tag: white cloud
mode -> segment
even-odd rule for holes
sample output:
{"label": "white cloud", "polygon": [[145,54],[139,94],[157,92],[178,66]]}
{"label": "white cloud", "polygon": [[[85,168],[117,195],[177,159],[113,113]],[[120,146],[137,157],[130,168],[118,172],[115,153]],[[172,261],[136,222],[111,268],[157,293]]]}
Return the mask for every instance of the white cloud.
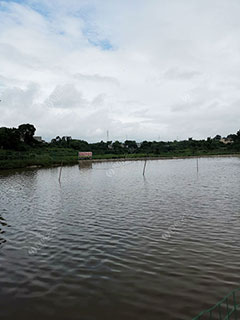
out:
{"label": "white cloud", "polygon": [[17,126],[23,122],[33,123],[38,129],[37,134],[49,139],[57,135],[69,135],[90,141],[106,139],[106,131],[109,130],[111,139],[165,139],[186,138],[190,136],[201,138],[218,134],[225,135],[238,130],[240,92],[239,88],[240,42],[239,36],[240,26],[239,16],[240,4],[237,0],[198,0],[149,1],[137,0],[129,1],[71,0],[67,2],[62,0],[45,1],[26,0],[21,3],[0,1],[0,100],[0,126]]}
{"label": "white cloud", "polygon": [[69,108],[67,109],[79,108],[83,108],[87,106],[87,101],[83,99],[82,94],[81,92],[76,89],[74,85],[70,84],[66,84],[62,86],[58,85],[53,91],[45,102],[46,105],[51,108],[62,109]]}

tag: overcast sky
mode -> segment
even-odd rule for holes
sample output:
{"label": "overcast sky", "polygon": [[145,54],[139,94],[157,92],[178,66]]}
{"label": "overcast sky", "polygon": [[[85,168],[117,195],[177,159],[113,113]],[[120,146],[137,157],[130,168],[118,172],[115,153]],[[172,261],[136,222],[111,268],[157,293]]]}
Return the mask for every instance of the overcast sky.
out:
{"label": "overcast sky", "polygon": [[0,1],[0,100],[0,126],[15,127],[23,123],[33,123],[37,129],[37,134],[48,140],[58,135],[68,135],[91,142],[95,141],[106,140],[108,129],[110,140],[134,139],[138,141],[184,139],[189,137],[204,138],[218,134],[225,135],[236,132],[240,126],[240,0],[234,0],[50,0],[26,0],[24,1]]}

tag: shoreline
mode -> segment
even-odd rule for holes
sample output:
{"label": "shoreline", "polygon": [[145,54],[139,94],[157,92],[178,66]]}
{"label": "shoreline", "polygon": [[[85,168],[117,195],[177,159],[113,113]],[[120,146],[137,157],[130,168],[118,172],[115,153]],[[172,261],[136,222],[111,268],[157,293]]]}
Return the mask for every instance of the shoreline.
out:
{"label": "shoreline", "polygon": [[240,159],[240,153],[235,153],[231,154],[215,154],[203,155],[181,156],[160,156],[138,157],[130,157],[108,158],[91,159],[81,160],[72,161],[74,160],[69,161],[59,162],[58,162],[46,165],[41,163],[22,166],[11,167],[7,168],[8,167],[2,168],[0,166],[0,173],[4,171],[19,170],[32,169],[51,168],[65,166],[71,166],[79,164],[79,162],[90,162],[94,163],[109,162],[118,162],[135,161],[139,161],[166,160],[179,160],[201,158],[218,158],[235,157],[239,157]]}
{"label": "shoreline", "polygon": [[239,153],[237,154],[232,154],[212,155],[207,155],[187,156],[176,156],[166,157],[162,156],[150,157],[146,157],[126,158],[122,158],[104,159],[78,160],[81,161],[102,162],[107,162],[134,161],[156,160],[182,160],[186,159],[205,158],[209,158],[220,157],[218,158],[227,157],[239,157],[240,159],[240,155]]}

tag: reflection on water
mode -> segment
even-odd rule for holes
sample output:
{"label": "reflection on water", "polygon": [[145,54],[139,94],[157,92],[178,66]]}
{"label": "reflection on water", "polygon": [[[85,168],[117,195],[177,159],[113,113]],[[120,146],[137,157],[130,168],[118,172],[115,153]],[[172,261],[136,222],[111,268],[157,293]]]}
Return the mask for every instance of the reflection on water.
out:
{"label": "reflection on water", "polygon": [[[89,161],[72,167],[64,167],[62,171],[61,184],[58,183],[59,168],[0,173],[0,197],[1,201],[0,224],[0,319],[8,320],[19,319],[65,319],[122,319],[153,319],[190,319],[203,309],[209,307],[234,288],[239,287],[240,201],[240,162],[239,158],[212,158],[199,160],[197,173],[196,159],[180,160],[148,161],[144,178],[143,176],[143,161],[93,163]],[[84,170],[85,163],[92,170]]]}
{"label": "reflection on water", "polygon": [[79,160],[79,167],[80,171],[82,169],[91,169],[92,167],[92,161],[90,160]]}
{"label": "reflection on water", "polygon": [[4,237],[5,230],[8,225],[7,224],[5,219],[0,215],[0,249],[2,245],[2,244],[6,242],[6,239]]}

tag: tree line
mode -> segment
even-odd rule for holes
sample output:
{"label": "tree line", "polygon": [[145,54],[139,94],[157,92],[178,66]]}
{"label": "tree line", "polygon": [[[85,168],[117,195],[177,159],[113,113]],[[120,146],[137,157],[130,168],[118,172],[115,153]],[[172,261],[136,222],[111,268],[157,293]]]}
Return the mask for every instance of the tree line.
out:
{"label": "tree line", "polygon": [[23,124],[18,126],[18,128],[13,128],[1,127],[0,130],[0,149],[11,150],[24,151],[29,148],[34,147],[38,144],[36,140],[34,139],[34,135],[36,130],[34,126],[31,124]]}
{"label": "tree line", "polygon": [[53,138],[50,143],[42,142],[37,141],[34,136],[36,130],[33,124],[23,124],[16,128],[8,128],[4,127],[0,128],[0,149],[23,151],[35,148],[69,148],[78,151],[91,151],[95,154],[152,154],[156,155],[167,154],[193,154],[217,152],[240,152],[240,130],[235,134],[231,134],[224,138],[218,135],[213,138],[210,137],[205,140],[194,140],[192,137],[187,140],[177,141],[145,141],[138,143],[134,140],[127,140],[123,142],[117,141],[102,141],[95,143],[89,143],[83,140],[75,139],[66,136]]}

